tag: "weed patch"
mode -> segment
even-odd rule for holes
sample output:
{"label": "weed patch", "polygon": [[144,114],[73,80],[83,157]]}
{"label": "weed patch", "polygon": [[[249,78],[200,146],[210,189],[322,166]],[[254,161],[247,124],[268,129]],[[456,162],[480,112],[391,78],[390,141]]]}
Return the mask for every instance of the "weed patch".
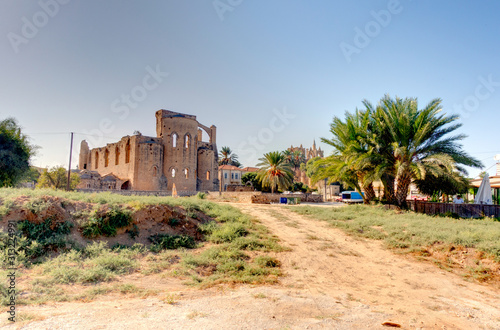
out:
{"label": "weed patch", "polygon": [[449,246],[457,245],[475,248],[492,256],[496,261],[500,263],[500,223],[490,219],[456,219],[448,217],[435,217],[409,212],[399,213],[379,207],[360,205],[353,205],[344,207],[330,208],[319,208],[308,206],[289,208],[290,211],[309,216],[319,220],[326,221],[333,226],[340,228],[353,235],[380,240],[384,240],[389,247],[416,251],[435,244],[443,244]]}
{"label": "weed patch", "polygon": [[[278,260],[264,255],[268,251],[279,252],[285,250],[268,230],[253,219],[232,206],[210,202],[202,194],[192,197],[175,198],[155,196],[126,196],[109,193],[85,193],[58,191],[43,189],[22,189],[0,188],[0,212],[6,213],[20,201],[29,200],[29,209],[36,214],[46,212],[51,203],[60,203],[85,238],[107,237],[116,235],[120,228],[133,239],[137,237],[142,221],[135,226],[132,222],[132,212],[143,209],[151,205],[167,205],[172,208],[181,208],[185,211],[180,213],[200,221],[193,221],[190,225],[199,223],[197,236],[208,243],[198,242],[191,236],[160,233],[149,237],[150,245],[135,244],[131,246],[117,243],[111,249],[104,243],[93,242],[84,247],[78,247],[65,240],[71,229],[69,223],[47,219],[36,227],[34,223],[23,222],[20,226],[18,243],[24,247],[17,255],[17,261],[25,260],[26,270],[33,279],[23,290],[23,299],[19,299],[19,303],[44,303],[48,301],[91,300],[99,295],[113,292],[140,295],[149,293],[133,286],[117,286],[112,284],[118,277],[136,272],[149,276],[177,277],[203,287],[223,283],[274,283],[281,274]],[[168,220],[169,228],[184,233],[184,225],[188,220],[175,215],[178,210],[172,210],[173,217]],[[91,284],[92,288],[78,294],[65,291],[68,285],[84,287]],[[56,251],[47,258],[34,261],[25,256],[48,256],[42,251]],[[5,246],[7,234],[0,231],[0,248]],[[7,257],[0,253],[1,263]],[[206,223],[207,216],[214,220]]]}
{"label": "weed patch", "polygon": [[93,212],[88,221],[82,224],[81,229],[82,235],[87,238],[95,238],[101,236],[115,236],[118,228],[122,228],[128,226],[132,221],[131,211],[115,207],[105,212],[101,212],[97,210]]}
{"label": "weed patch", "polygon": [[191,249],[197,246],[194,240],[191,236],[183,235],[156,234],[149,237],[150,242],[151,240],[150,250],[153,252],[159,252],[166,249],[170,249],[187,248]]}

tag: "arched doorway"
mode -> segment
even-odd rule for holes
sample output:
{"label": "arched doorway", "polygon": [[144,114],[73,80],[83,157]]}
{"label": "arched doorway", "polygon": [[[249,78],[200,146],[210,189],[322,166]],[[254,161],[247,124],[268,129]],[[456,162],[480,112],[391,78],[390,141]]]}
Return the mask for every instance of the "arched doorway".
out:
{"label": "arched doorway", "polygon": [[121,190],[130,190],[130,181],[128,180],[124,182],[121,186]]}

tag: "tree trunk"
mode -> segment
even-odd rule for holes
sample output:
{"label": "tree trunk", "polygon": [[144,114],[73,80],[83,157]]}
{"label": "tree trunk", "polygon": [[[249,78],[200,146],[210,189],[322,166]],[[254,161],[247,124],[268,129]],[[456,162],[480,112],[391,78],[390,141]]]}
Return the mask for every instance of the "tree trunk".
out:
{"label": "tree trunk", "polygon": [[410,173],[406,172],[405,171],[398,179],[397,189],[396,193],[396,197],[397,205],[400,207],[405,208],[407,207],[406,198],[407,200],[408,190],[409,189],[411,182],[411,177]]}
{"label": "tree trunk", "polygon": [[369,184],[363,185],[363,189],[365,193],[365,197],[366,197],[364,201],[365,204],[370,204],[370,200],[371,201],[376,197],[372,182],[371,184],[370,182]]}
{"label": "tree trunk", "polygon": [[384,198],[387,202],[391,204],[395,204],[396,202],[394,187],[394,185],[395,181],[393,176],[387,174],[383,174],[385,175],[382,175],[381,180],[384,186]]}

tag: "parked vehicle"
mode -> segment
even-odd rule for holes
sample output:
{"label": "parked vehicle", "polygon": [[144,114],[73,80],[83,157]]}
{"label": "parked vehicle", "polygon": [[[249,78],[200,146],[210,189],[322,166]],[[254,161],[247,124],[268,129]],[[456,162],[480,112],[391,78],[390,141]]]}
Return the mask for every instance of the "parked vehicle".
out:
{"label": "parked vehicle", "polygon": [[341,201],[345,203],[358,203],[363,202],[363,198],[360,193],[359,193],[355,191],[345,191],[341,193]]}

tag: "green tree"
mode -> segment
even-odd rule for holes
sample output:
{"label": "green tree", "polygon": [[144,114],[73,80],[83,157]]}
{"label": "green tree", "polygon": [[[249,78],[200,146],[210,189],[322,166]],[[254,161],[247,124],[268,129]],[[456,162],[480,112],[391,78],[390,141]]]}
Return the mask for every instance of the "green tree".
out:
{"label": "green tree", "polygon": [[405,207],[410,184],[414,180],[427,180],[432,183],[433,178],[442,177],[452,181],[452,185],[459,185],[461,180],[457,173],[467,174],[463,165],[474,167],[482,167],[481,162],[473,158],[464,152],[459,142],[467,136],[461,134],[453,136],[448,135],[462,126],[455,122],[460,118],[455,115],[447,116],[442,114],[441,99],[434,99],[422,109],[418,109],[418,103],[416,98],[392,99],[386,95],[380,102],[376,112],[377,122],[385,128],[385,139],[391,142],[392,150],[388,163],[393,164],[394,176],[397,183],[395,195],[397,204]]}
{"label": "green tree", "polygon": [[30,144],[27,136],[22,133],[20,128],[14,118],[8,118],[0,122],[0,187],[13,186],[18,183],[29,170],[30,159],[34,156],[36,147]]}
{"label": "green tree", "polygon": [[463,194],[467,192],[469,188],[470,184],[469,180],[459,173],[457,172],[453,172],[451,177],[445,175],[439,176],[435,176],[429,173],[424,180],[415,180],[414,183],[421,193],[432,196],[444,194],[448,195]]}
{"label": "green tree", "polygon": [[283,152],[283,153],[286,163],[290,165],[293,169],[295,173],[301,166],[302,163],[303,165],[306,161],[305,156],[300,150],[296,150],[292,151],[288,149]]}
{"label": "green tree", "polygon": [[374,152],[371,142],[371,137],[369,129],[370,125],[370,112],[356,110],[353,114],[346,112],[344,121],[337,117],[334,118],[329,130],[333,136],[331,139],[322,138],[323,142],[331,145],[334,149],[333,155],[324,159],[316,161],[312,168],[316,168],[316,174],[312,176],[313,182],[327,178],[329,182],[341,181],[346,186],[352,186],[359,192],[363,198],[364,203],[369,203],[375,196],[375,192],[372,184],[377,178],[375,165],[369,156]]}
{"label": "green tree", "polygon": [[18,183],[18,185],[25,183],[33,183],[36,185],[41,174],[40,170],[38,168],[31,166],[27,172],[26,171]]}
{"label": "green tree", "polygon": [[232,165],[237,167],[241,167],[241,163],[238,160],[238,156],[235,154],[233,152],[229,147],[225,146],[224,145],[219,152],[219,165]]}
{"label": "green tree", "polygon": [[253,188],[259,191],[263,191],[262,186],[260,182],[257,177],[258,173],[256,172],[248,172],[244,174],[243,174],[241,179],[243,184],[245,184],[251,181]]}
{"label": "green tree", "polygon": [[291,187],[291,191],[296,192],[301,192],[305,193],[311,190],[308,186],[301,182],[293,182],[292,186]]}
{"label": "green tree", "polygon": [[414,181],[428,191],[439,189],[439,184],[446,182],[451,187],[461,187],[463,182],[462,177],[466,172],[464,166],[482,167],[481,163],[465,153],[458,142],[466,137],[464,135],[448,136],[462,125],[456,123],[458,116],[448,116],[441,114],[441,99],[434,99],[422,109],[418,109],[417,99],[411,98],[402,99],[398,98],[392,99],[386,95],[375,108],[367,101],[362,101],[367,109],[347,114],[344,121],[335,116],[330,128],[333,138],[321,140],[335,147],[333,155],[317,163],[318,171],[314,179],[329,177],[330,181],[339,180],[365,192],[366,197],[365,202],[370,200],[374,194],[372,182],[380,179],[384,186],[384,196],[390,202],[405,206],[410,183]]}
{"label": "green tree", "polygon": [[[61,166],[57,166],[50,169],[45,169],[41,175],[38,181],[37,188],[45,188],[62,189],[66,189],[67,185],[67,171]],[[71,173],[70,180],[70,189],[74,190],[80,181],[79,175],[75,173]]]}
{"label": "green tree", "polygon": [[317,173],[318,169],[318,165],[320,165],[316,162],[322,158],[319,157],[316,157],[309,159],[306,164],[301,165],[301,170],[305,171],[307,177],[311,178]]}
{"label": "green tree", "polygon": [[260,170],[257,176],[263,187],[271,187],[271,193],[274,193],[275,188],[285,190],[289,188],[293,181],[293,174],[289,164],[287,163],[283,152],[275,151],[264,154],[264,157],[260,158],[260,163],[256,165],[259,166]]}

